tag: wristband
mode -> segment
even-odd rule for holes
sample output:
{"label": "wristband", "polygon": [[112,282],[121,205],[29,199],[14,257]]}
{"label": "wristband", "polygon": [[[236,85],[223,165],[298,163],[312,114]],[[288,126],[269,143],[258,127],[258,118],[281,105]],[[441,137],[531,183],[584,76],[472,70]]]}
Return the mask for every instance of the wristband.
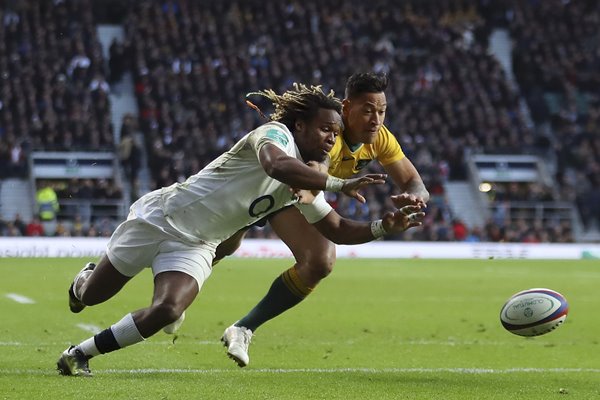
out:
{"label": "wristband", "polygon": [[328,175],[325,186],[325,190],[331,192],[340,192],[345,182],[345,180],[329,175]]}
{"label": "wristband", "polygon": [[387,232],[383,226],[383,222],[382,219],[380,219],[371,222],[371,232],[374,237],[376,239],[384,236]]}

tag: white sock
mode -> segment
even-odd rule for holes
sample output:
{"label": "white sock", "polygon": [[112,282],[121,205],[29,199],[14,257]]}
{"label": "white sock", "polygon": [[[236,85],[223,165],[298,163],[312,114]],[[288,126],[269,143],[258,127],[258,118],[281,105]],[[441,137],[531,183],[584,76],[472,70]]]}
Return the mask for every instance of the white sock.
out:
{"label": "white sock", "polygon": [[92,356],[96,356],[102,353],[97,349],[95,342],[94,337],[92,337],[87,339],[81,343],[77,346],[85,355]]}
{"label": "white sock", "polygon": [[143,336],[140,333],[134,321],[131,313],[129,313],[118,322],[110,327],[115,339],[121,348],[123,348],[131,345],[145,340]]}

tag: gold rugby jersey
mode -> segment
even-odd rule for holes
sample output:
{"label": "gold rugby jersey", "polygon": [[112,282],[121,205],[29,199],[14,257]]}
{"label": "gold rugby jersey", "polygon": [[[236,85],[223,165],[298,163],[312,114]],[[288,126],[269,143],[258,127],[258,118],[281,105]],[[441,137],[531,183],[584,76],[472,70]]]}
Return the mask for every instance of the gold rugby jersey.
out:
{"label": "gold rugby jersey", "polygon": [[373,144],[362,144],[353,150],[348,145],[344,140],[343,133],[339,135],[333,148],[329,153],[330,161],[329,174],[341,178],[349,178],[364,169],[372,160],[377,160],[383,167],[405,157],[401,147],[392,133],[383,125],[379,131],[376,139]]}

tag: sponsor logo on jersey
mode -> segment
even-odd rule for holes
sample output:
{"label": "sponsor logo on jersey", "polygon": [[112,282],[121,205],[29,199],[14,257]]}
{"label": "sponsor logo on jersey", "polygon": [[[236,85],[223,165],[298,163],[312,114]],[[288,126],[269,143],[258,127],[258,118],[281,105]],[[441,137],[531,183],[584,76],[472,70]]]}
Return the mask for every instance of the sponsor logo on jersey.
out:
{"label": "sponsor logo on jersey", "polygon": [[269,129],[266,134],[266,137],[271,139],[276,142],[286,147],[289,141],[287,136],[282,132],[280,130],[274,129]]}
{"label": "sponsor logo on jersey", "polygon": [[263,215],[272,209],[275,203],[273,196],[269,195],[264,195],[254,200],[251,204],[249,208],[249,215],[255,218],[259,217],[259,216]]}

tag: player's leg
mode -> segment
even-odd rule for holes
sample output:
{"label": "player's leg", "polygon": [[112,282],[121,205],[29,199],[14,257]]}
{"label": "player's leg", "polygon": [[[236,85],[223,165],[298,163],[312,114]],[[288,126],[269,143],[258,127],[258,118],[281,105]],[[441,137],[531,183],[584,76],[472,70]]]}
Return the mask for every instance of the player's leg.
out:
{"label": "player's leg", "polygon": [[107,256],[104,254],[98,264],[88,263],[76,276],[69,290],[69,305],[72,312],[77,313],[83,310],[86,306],[99,304],[109,299],[119,292],[122,288],[132,277],[124,275],[113,266]]}
{"label": "player's leg", "polygon": [[[109,328],[75,346],[64,351],[57,364],[59,372],[64,375],[91,375],[88,362],[91,357],[119,349],[138,342],[155,333],[161,328],[177,320],[197,295],[202,282],[210,275],[210,266],[216,245],[197,246],[184,243],[167,231],[168,227],[160,209],[153,215],[150,208],[146,214],[149,219],[130,218],[119,226],[109,241],[106,258],[102,260],[86,282],[77,286],[82,292],[82,300],[90,304],[103,301],[110,295],[115,293],[126,281],[148,266],[152,265],[155,278],[153,297],[150,307],[126,316]],[[105,291],[97,286],[111,278],[119,280],[122,284],[109,287],[113,289]]]}
{"label": "player's leg", "polygon": [[134,322],[140,333],[145,338],[150,337],[166,326],[178,320],[186,309],[192,304],[199,291],[199,286],[197,280],[193,277],[185,273],[177,271],[166,271],[155,276],[155,288],[152,303],[150,307],[132,313]]}
{"label": "player's leg", "polygon": [[291,250],[296,260],[295,264],[276,278],[268,292],[261,302],[235,325],[242,326],[254,331],[261,325],[299,303],[312,292],[319,282],[331,272],[335,261],[335,245],[319,233],[313,226],[309,224],[298,210],[294,207],[290,207],[274,215],[270,220],[271,225],[275,231]]}
{"label": "player's leg", "polygon": [[121,290],[121,289],[132,277],[151,264],[157,249],[158,243],[164,239],[156,229],[143,220],[131,218],[122,223],[116,228],[107,245],[107,252],[96,265],[89,262],[75,277],[69,289],[69,306],[72,312],[78,313],[87,306],[101,303],[109,299]]}
{"label": "player's leg", "polygon": [[99,333],[85,340],[76,346],[72,346],[63,353],[57,364],[59,372],[64,375],[88,376],[92,374],[89,369],[89,359],[95,356],[111,352],[140,342],[153,335],[161,329],[179,319],[187,307],[192,303],[199,291],[199,285],[195,278],[185,273],[177,271],[166,271],[155,276],[152,304],[148,307],[126,315],[121,320]]}
{"label": "player's leg", "polygon": [[222,340],[228,348],[228,355],[236,361],[241,368],[249,363],[248,348],[253,331],[266,322],[298,304],[308,296],[320,281],[331,272],[335,261],[335,245],[323,236],[310,224],[305,219],[295,207],[290,207],[273,215],[269,221],[275,231],[291,250],[296,259],[296,264],[284,272],[274,280],[265,297],[245,316],[225,330]]}

